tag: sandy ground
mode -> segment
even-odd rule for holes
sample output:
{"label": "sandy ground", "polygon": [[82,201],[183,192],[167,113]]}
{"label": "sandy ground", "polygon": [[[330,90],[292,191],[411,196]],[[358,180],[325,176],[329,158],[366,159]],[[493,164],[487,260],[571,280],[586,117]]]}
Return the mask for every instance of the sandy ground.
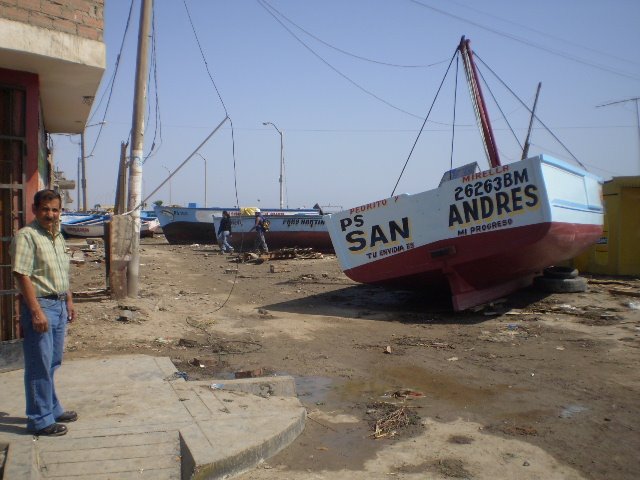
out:
{"label": "sandy ground", "polygon": [[[216,246],[171,246],[161,237],[141,240],[140,298],[116,301],[104,296],[104,263],[99,250],[84,252],[84,262],[72,265],[72,281],[79,317],[69,330],[67,358],[133,353],[167,356],[192,379],[217,379],[218,384],[240,372],[295,375],[299,394],[309,413],[306,431],[289,447],[240,479],[309,478],[398,479],[451,478],[496,479],[636,479],[640,477],[640,298],[623,293],[640,291],[640,280],[590,278],[588,293],[546,295],[531,289],[507,297],[504,302],[477,312],[453,313],[446,295],[391,291],[355,284],[342,274],[335,258],[272,260],[260,264],[234,263],[231,257],[218,255]],[[383,437],[372,438],[376,421]]]}

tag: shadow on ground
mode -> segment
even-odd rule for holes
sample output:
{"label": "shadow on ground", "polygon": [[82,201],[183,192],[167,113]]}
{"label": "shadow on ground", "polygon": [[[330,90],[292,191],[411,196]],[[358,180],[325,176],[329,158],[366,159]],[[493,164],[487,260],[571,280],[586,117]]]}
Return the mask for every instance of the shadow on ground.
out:
{"label": "shadow on ground", "polygon": [[[476,312],[469,310],[458,312],[453,311],[449,290],[445,287],[438,289],[430,287],[428,291],[397,290],[367,285],[355,285],[340,289],[311,295],[301,298],[266,305],[262,307],[269,311],[324,316],[341,316],[351,318],[361,318],[382,321],[398,321],[404,323],[463,324],[481,323],[488,318],[483,311]],[[507,296],[497,307],[497,311],[505,311],[511,308],[524,309],[549,296],[530,287]]]}

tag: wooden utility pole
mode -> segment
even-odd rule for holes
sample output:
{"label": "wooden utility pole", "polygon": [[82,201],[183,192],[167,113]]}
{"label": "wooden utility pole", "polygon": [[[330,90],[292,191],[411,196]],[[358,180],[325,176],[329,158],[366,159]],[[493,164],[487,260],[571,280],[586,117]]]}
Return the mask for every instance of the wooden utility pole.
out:
{"label": "wooden utility pole", "polygon": [[122,215],[126,210],[127,191],[126,174],[126,158],[128,143],[121,142],[121,148],[119,168],[115,202],[115,213],[118,215]]}
{"label": "wooden utility pole", "polygon": [[144,117],[147,93],[146,86],[149,61],[148,57],[149,35],[150,37],[153,0],[142,0],[141,8],[136,71],[132,128],[131,156],[130,154],[128,209],[133,219],[133,225],[132,252],[127,271],[128,293],[129,297],[137,297],[138,293],[139,263],[140,213],[142,206],[142,167],[144,140]]}

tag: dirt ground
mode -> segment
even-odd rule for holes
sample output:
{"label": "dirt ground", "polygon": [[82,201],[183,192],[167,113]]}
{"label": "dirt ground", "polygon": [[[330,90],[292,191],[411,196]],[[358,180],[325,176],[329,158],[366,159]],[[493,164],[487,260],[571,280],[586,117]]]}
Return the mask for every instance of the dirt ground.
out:
{"label": "dirt ground", "polygon": [[[589,292],[569,294],[544,294],[529,288],[476,312],[453,313],[448,298],[444,295],[393,291],[353,283],[341,272],[335,256],[312,259],[270,260],[260,264],[232,262],[233,257],[218,255],[217,248],[209,245],[172,246],[161,236],[141,241],[140,298],[115,301],[104,295],[105,269],[100,249],[74,253],[85,262],[72,264],[72,282],[79,318],[69,329],[66,359],[133,353],[167,356],[191,379],[228,379],[238,372],[295,375],[299,396],[309,412],[305,432],[290,446],[240,479],[322,478],[379,479],[469,478],[478,479],[636,479],[640,477],[640,297],[640,279],[589,278]],[[72,241],[75,250],[85,243]]]}

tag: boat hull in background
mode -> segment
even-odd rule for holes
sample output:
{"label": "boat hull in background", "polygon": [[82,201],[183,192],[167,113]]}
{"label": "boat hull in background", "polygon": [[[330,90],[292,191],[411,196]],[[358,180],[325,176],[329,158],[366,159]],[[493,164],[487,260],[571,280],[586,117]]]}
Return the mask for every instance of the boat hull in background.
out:
{"label": "boat hull in background", "polygon": [[[247,251],[253,248],[256,237],[256,232],[251,230],[255,223],[255,215],[243,215],[239,208],[196,208],[155,206],[155,212],[167,241],[172,244],[217,244],[216,233],[224,210],[228,211],[231,217],[232,229],[230,243],[237,251]],[[266,234],[267,244],[270,250],[284,248],[310,248],[323,252],[333,251],[331,240],[322,215],[317,210],[296,210],[262,209],[262,216],[270,221],[270,230]]]}

